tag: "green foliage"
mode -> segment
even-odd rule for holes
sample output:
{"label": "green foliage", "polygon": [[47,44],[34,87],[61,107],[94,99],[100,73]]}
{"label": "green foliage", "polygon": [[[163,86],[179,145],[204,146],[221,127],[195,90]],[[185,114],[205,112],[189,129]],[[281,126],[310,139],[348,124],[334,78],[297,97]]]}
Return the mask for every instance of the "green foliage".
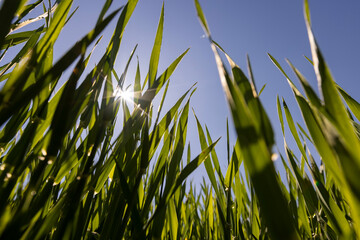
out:
{"label": "green foliage", "polygon": [[[220,78],[231,112],[237,135],[237,142],[231,147],[227,125],[227,169],[221,169],[215,147],[218,140],[214,141],[207,127],[203,127],[194,112],[202,152],[191,160],[191,143],[186,148],[191,94],[195,92],[194,85],[161,117],[169,85],[169,79],[189,49],[178,56],[162,74],[158,73],[164,21],[164,5],[162,8],[146,78],[141,83],[140,66],[138,62],[132,88],[124,88],[125,78],[137,46],[132,51],[123,72],[119,74],[113,67],[119,51],[125,28],[139,0],[130,0],[118,10],[108,13],[112,0],[106,1],[93,29],[73,46],[57,61],[53,62],[53,47],[60,33],[76,10],[71,13],[72,0],[57,1],[46,8],[42,0],[29,4],[25,1],[5,0],[0,11],[0,59],[17,45],[22,46],[9,62],[0,66],[0,80],[3,85],[0,93],[0,239],[356,239],[360,237],[360,186],[357,177],[360,172],[359,103],[335,83],[312,33],[308,4],[305,0],[305,16],[312,53],[312,61],[322,95],[320,99],[302,74],[288,61],[306,95],[301,93],[274,57],[269,54],[271,60],[287,79],[303,116],[306,129],[294,120],[284,99],[277,98],[279,121],[283,135],[285,156],[279,156],[288,178],[282,180],[273,163],[274,132],[259,97],[263,88],[257,92],[250,62],[248,57],[249,78],[212,37],[206,19],[199,2],[195,0],[195,7],[214,54]],[[92,70],[84,72],[92,53],[88,49],[99,42],[102,30],[117,16],[117,23],[112,37],[102,57]],[[210,181],[195,186],[192,182],[186,182],[187,177],[203,162]],[[287,143],[285,132],[286,123],[296,144],[297,156]],[[36,18],[25,20],[29,12],[43,3],[44,13]],[[38,20],[46,22],[40,28],[21,32],[20,28]],[[158,111],[154,112],[152,101],[163,90]],[[74,70],[66,80],[61,75],[72,66]],[[226,69],[221,54],[225,55],[232,72]],[[311,153],[309,146],[314,146],[318,153]],[[314,157],[319,155],[321,162],[319,167]],[[133,96],[130,101],[126,96],[130,90]],[[118,114],[123,116],[122,122],[118,122]],[[243,166],[245,171],[245,177],[240,170]]]}
{"label": "green foliage", "polygon": [[[135,51],[135,47],[122,74],[115,73],[114,66],[125,28],[137,4],[138,0],[129,0],[126,5],[112,13],[106,13],[112,1],[106,1],[96,24],[92,30],[72,47],[57,62],[53,62],[53,46],[71,16],[70,11],[72,0],[57,2],[36,19],[40,20],[46,15],[46,24],[35,31],[11,32],[32,21],[20,21],[32,9],[38,6],[42,1],[27,5],[25,1],[4,1],[1,11],[2,22],[0,44],[4,54],[16,45],[23,43],[23,47],[11,61],[1,67],[1,79],[4,83],[0,93],[0,144],[1,148],[0,223],[0,239],[81,239],[161,238],[168,231],[173,238],[182,235],[180,222],[177,218],[185,193],[185,180],[208,156],[216,143],[212,144],[184,167],[182,160],[186,145],[189,99],[182,108],[182,102],[195,90],[189,89],[161,119],[160,114],[167,91],[170,77],[188,50],[183,53],[161,74],[157,73],[162,38],[164,9],[162,11],[150,63],[148,88],[141,88],[139,63],[134,81],[134,99],[129,103],[125,93],[130,90],[123,87],[127,71]],[[99,38],[102,31],[119,12],[116,28],[103,56],[93,69],[84,73],[92,52],[87,55],[87,50],[92,42]],[[161,105],[158,112],[154,114],[152,102],[161,89],[164,89]],[[70,67],[73,62],[75,67],[63,86],[58,86],[62,73]],[[121,129],[115,129],[118,116],[121,112],[124,117]]]}
{"label": "green foliage", "polygon": [[[222,232],[219,238],[260,239],[357,239],[359,235],[359,204],[358,183],[355,179],[360,172],[358,165],[359,151],[358,123],[353,120],[352,115],[357,117],[359,104],[335,83],[319,49],[311,29],[308,1],[304,2],[304,12],[312,53],[312,61],[323,99],[319,98],[299,71],[288,61],[306,93],[305,98],[273,56],[268,55],[278,69],[284,74],[294,94],[305,122],[307,132],[297,123],[297,128],[285,101],[281,102],[277,98],[278,113],[284,140],[284,146],[288,164],[281,155],[280,157],[287,176],[288,187],[285,187],[271,160],[273,139],[271,126],[259,99],[254,83],[251,67],[248,60],[250,81],[222,48],[213,40],[203,12],[197,0],[195,4],[201,25],[209,39],[214,54],[222,85],[230,107],[238,138],[229,168],[233,167],[233,160],[241,159],[244,163],[247,185],[239,176],[226,185],[224,191],[229,190],[231,185],[236,184],[232,194],[218,193],[217,186],[213,186],[215,190],[215,197],[220,199],[224,196],[228,197],[227,205],[216,204],[220,218]],[[286,120],[292,136],[301,155],[298,159],[286,143],[283,110],[285,111]],[[307,144],[313,145],[320,156],[322,165],[319,169]],[[219,50],[225,55],[233,72],[230,76],[219,54]],[[223,210],[233,204],[230,213]],[[305,170],[305,164],[311,176],[313,183]],[[235,176],[239,166],[235,164]],[[224,176],[218,176],[220,182]],[[228,179],[229,171],[224,179]],[[202,127],[198,125],[200,133]]]}

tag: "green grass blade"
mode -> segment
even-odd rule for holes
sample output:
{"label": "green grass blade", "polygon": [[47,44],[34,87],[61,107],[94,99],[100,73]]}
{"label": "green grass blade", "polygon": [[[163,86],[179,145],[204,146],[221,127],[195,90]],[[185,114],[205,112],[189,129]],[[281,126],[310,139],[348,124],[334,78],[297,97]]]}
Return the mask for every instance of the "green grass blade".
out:
{"label": "green grass blade", "polygon": [[359,122],[360,120],[360,104],[345,91],[340,87],[338,85],[338,90],[342,96],[352,112],[358,120]]}
{"label": "green grass blade", "polygon": [[4,42],[5,36],[9,33],[11,26],[12,21],[17,13],[22,7],[26,2],[27,1],[21,0],[5,0],[2,4],[0,11],[0,21],[2,24],[0,30],[0,46],[2,46]]}
{"label": "green grass blade", "polygon": [[201,153],[182,169],[180,173],[176,179],[175,183],[172,189],[172,193],[174,193],[174,192],[184,181],[200,164],[206,160],[212,150],[220,139],[219,139],[214,142],[214,143],[210,145],[204,150]]}
{"label": "green grass blade", "polygon": [[155,80],[156,78],[158,65],[160,56],[160,52],[162,41],[163,33],[164,13],[164,3],[163,3],[159,21],[156,35],[150,59],[149,72],[149,78],[148,82],[149,84],[149,88],[152,88]]}
{"label": "green grass blade", "polygon": [[[212,166],[210,156],[209,159],[206,161],[204,163],[205,168],[208,176],[213,188],[214,188],[216,195],[218,196],[222,195],[222,192],[220,192],[215,176],[214,170]],[[202,151],[203,150],[205,150],[208,146],[203,129],[194,111],[194,115],[196,120],[198,131],[199,139]]]}
{"label": "green grass blade", "polygon": [[[261,123],[254,115],[247,103],[246,98],[250,97],[243,94],[237,85],[231,80],[217,51],[216,46],[213,42],[211,45],[215,58],[222,85],[230,107],[244,160],[245,166],[249,172],[253,184],[262,210],[263,215],[271,233],[274,238],[291,239],[298,239],[291,217],[290,213],[287,208],[287,204],[279,186],[274,166],[271,160],[271,154],[266,143],[264,134],[259,131],[257,125]],[[204,17],[198,2],[194,0],[198,10],[198,15],[202,24],[204,24]],[[277,220],[273,219],[275,215]]]}
{"label": "green grass blade", "polygon": [[208,26],[208,24],[201,7],[198,0],[194,0],[195,5],[198,17],[203,28],[205,33],[206,33],[207,37],[210,37],[210,30]]}
{"label": "green grass blade", "polygon": [[306,79],[300,72],[300,71],[295,68],[289,60],[287,60],[288,63],[296,75],[302,85],[303,88],[308,99],[316,108],[321,109],[323,108],[321,101],[317,96],[313,89],[311,87]]}

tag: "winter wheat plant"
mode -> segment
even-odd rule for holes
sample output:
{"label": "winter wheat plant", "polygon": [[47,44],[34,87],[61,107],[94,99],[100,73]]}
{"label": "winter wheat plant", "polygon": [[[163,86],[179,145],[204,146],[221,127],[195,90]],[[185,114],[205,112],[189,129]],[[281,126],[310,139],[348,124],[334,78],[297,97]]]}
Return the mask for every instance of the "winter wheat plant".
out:
{"label": "winter wheat plant", "polygon": [[[186,139],[191,96],[195,90],[194,86],[177,99],[170,109],[163,109],[171,75],[189,50],[185,49],[161,74],[158,69],[164,22],[164,6],[162,7],[146,77],[141,78],[139,61],[135,70],[135,76],[130,87],[125,87],[124,83],[137,46],[127,52],[119,52],[125,28],[139,0],[128,0],[126,5],[110,13],[111,0],[105,2],[92,30],[71,47],[57,61],[53,60],[54,45],[60,33],[77,11],[71,12],[73,0],[43,1],[5,0],[1,4],[0,21],[0,239],[356,239],[360,237],[360,185],[358,179],[360,171],[360,146],[359,133],[360,105],[335,83],[312,32],[308,2],[304,1],[304,11],[312,55],[310,62],[314,68],[322,97],[318,97],[299,70],[289,63],[301,85],[305,94],[300,91],[275,59],[269,54],[270,59],[283,74],[290,86],[301,111],[304,125],[295,122],[285,101],[277,98],[279,120],[284,138],[284,151],[286,156],[280,155],[288,179],[281,179],[272,162],[274,134],[267,114],[261,103],[248,60],[248,77],[212,37],[204,14],[198,1],[194,1],[198,16],[213,50],[221,82],[228,101],[237,135],[237,143],[233,146],[227,141],[229,160],[228,169],[220,169],[219,158],[214,148],[218,140],[212,139],[209,129],[203,126],[195,115],[201,151],[191,160],[191,146]],[[105,51],[92,69],[87,66],[93,50],[101,39],[102,31],[111,21],[117,22]],[[199,187],[185,180],[203,162],[207,176]],[[296,156],[287,144],[284,132],[285,123],[289,128],[301,156]],[[128,61],[123,71],[113,68],[119,54],[128,55]],[[32,10],[43,7],[43,13],[37,17],[28,17]],[[43,22],[42,26],[25,32],[22,27],[32,28],[32,22]],[[220,54],[224,55],[232,71],[227,70]],[[155,111],[153,99],[160,97],[159,107]],[[318,152],[314,155],[309,149],[310,144]],[[321,167],[317,163],[315,155],[321,157]],[[10,53],[14,56],[9,60],[3,56]],[[63,72],[73,70],[67,78]],[[245,176],[239,170],[244,164]]]}

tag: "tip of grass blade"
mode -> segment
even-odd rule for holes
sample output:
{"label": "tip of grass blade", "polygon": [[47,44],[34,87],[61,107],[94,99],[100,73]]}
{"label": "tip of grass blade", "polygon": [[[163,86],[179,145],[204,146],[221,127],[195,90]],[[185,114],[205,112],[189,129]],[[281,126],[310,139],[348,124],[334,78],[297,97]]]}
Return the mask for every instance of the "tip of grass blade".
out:
{"label": "tip of grass blade", "polygon": [[201,7],[199,2],[198,0],[194,0],[195,5],[197,13],[198,16],[201,24],[207,37],[209,38],[211,36],[209,27],[207,23],[207,21]]}
{"label": "tip of grass blade", "polygon": [[314,65],[313,61],[305,55],[303,56],[312,64],[310,65]]}
{"label": "tip of grass blade", "polygon": [[309,6],[308,0],[304,0],[304,15],[306,22],[310,27],[311,25],[311,20]]}

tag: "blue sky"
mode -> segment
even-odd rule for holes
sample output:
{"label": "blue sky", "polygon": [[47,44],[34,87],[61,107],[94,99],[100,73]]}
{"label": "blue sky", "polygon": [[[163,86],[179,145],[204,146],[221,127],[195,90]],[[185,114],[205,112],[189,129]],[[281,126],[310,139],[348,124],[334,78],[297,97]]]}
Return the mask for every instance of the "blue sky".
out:
{"label": "blue sky", "polygon": [[[291,73],[285,62],[286,57],[305,75],[313,86],[317,86],[312,67],[303,56],[311,57],[303,15],[303,1],[274,0],[269,1],[229,0],[224,1],[208,0],[200,0],[214,39],[222,46],[242,69],[246,70],[246,53],[250,57],[258,90],[266,83],[261,99],[272,121],[278,145],[282,151],[282,138],[277,116],[276,103],[277,95],[285,98],[295,119],[302,123],[298,109],[286,80],[270,61],[266,53],[270,53]],[[202,123],[207,125],[214,139],[223,136],[216,149],[220,157],[222,167],[226,168],[226,118],[230,115],[220,83],[213,55],[207,40],[198,21],[193,0],[167,0],[165,4],[165,16],[163,40],[159,71],[160,73],[179,55],[187,48],[191,48],[173,75],[166,101],[165,111],[190,87],[198,81],[197,90],[191,101],[191,105]],[[358,72],[360,65],[360,4],[358,0],[339,1],[309,0],[314,32],[326,60],[338,84],[351,94],[356,100],[360,100],[360,76]],[[136,54],[140,59],[142,79],[146,76],[149,60],[163,0],[140,0],[125,31],[116,66],[118,72],[122,71],[135,44],[139,44]],[[59,57],[81,37],[93,28],[104,1],[94,0],[75,0],[73,7],[79,6],[79,10],[65,28],[55,46],[55,58]],[[103,40],[95,51],[94,56],[90,63],[91,67],[99,60],[111,36],[115,21],[105,29]],[[196,127],[194,118],[190,115],[188,138],[191,142],[193,157],[200,152]],[[133,61],[126,83],[131,85],[135,72],[135,61]],[[126,2],[122,1],[114,1],[113,10]],[[232,144],[235,144],[234,132],[230,124]],[[195,174],[201,176],[204,169],[200,168]]]}

